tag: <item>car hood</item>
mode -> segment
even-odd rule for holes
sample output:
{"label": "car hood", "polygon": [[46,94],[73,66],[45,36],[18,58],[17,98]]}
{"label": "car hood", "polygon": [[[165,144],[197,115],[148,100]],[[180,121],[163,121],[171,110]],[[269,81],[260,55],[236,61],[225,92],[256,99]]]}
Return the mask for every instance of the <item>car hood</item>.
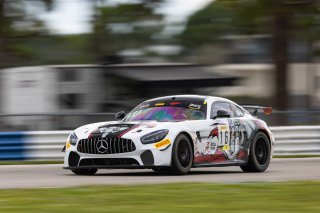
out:
{"label": "car hood", "polygon": [[78,128],[75,131],[76,136],[77,134],[78,139],[90,138],[99,137],[106,137],[117,138],[129,136],[130,137],[140,137],[151,132],[162,129],[168,129],[177,123],[177,122],[182,123],[186,121],[159,122],[155,121],[136,121],[132,122],[114,121],[109,122],[102,122],[89,124]]}

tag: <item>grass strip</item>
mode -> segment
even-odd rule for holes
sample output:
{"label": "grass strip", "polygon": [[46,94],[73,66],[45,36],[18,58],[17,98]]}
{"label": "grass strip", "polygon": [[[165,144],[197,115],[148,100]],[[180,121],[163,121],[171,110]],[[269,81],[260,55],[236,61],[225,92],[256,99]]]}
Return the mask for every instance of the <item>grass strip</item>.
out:
{"label": "grass strip", "polygon": [[180,213],[213,212],[249,213],[253,212],[266,213],[272,212],[295,213],[320,212],[320,181],[314,181],[312,182],[267,183],[216,184],[206,183],[185,183],[150,185],[118,186],[91,186],[72,188],[56,188],[30,189],[22,190],[18,189],[8,190],[0,190],[0,212],[103,212],[124,213],[128,212],[133,213],[148,213],[153,212],[157,213],[176,212]]}

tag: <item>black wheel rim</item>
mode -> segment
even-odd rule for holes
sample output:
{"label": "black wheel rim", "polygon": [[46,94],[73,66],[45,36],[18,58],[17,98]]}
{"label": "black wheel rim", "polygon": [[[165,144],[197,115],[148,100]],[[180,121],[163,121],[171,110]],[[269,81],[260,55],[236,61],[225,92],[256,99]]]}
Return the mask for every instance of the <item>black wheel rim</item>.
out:
{"label": "black wheel rim", "polygon": [[189,166],[190,162],[191,154],[188,144],[188,142],[183,140],[184,141],[180,141],[178,145],[178,159],[181,166],[185,168]]}
{"label": "black wheel rim", "polygon": [[264,165],[267,161],[268,157],[268,151],[266,141],[263,139],[259,139],[256,144],[255,151],[255,155],[257,160],[260,165]]}

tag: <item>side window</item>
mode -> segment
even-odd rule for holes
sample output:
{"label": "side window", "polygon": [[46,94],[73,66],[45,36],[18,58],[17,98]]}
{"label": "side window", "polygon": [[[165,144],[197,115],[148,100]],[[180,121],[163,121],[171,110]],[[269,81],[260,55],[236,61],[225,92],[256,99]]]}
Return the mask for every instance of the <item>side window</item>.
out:
{"label": "side window", "polygon": [[230,113],[232,118],[233,116],[234,118],[234,113],[231,109],[229,103],[225,102],[222,102],[221,101],[213,103],[211,111],[211,117],[213,117],[217,115],[217,111],[220,110],[224,110]]}
{"label": "side window", "polygon": [[244,114],[243,110],[241,108],[234,104],[230,103],[231,108],[234,113],[234,116],[237,117],[242,117]]}

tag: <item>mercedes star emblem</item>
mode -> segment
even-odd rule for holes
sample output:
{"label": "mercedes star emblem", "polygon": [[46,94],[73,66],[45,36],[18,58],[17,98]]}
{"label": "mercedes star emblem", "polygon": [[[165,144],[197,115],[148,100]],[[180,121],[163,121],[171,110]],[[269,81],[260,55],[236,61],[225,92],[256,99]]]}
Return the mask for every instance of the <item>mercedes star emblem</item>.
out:
{"label": "mercedes star emblem", "polygon": [[99,153],[104,154],[107,152],[108,148],[108,144],[106,140],[99,140],[96,145],[96,147]]}

